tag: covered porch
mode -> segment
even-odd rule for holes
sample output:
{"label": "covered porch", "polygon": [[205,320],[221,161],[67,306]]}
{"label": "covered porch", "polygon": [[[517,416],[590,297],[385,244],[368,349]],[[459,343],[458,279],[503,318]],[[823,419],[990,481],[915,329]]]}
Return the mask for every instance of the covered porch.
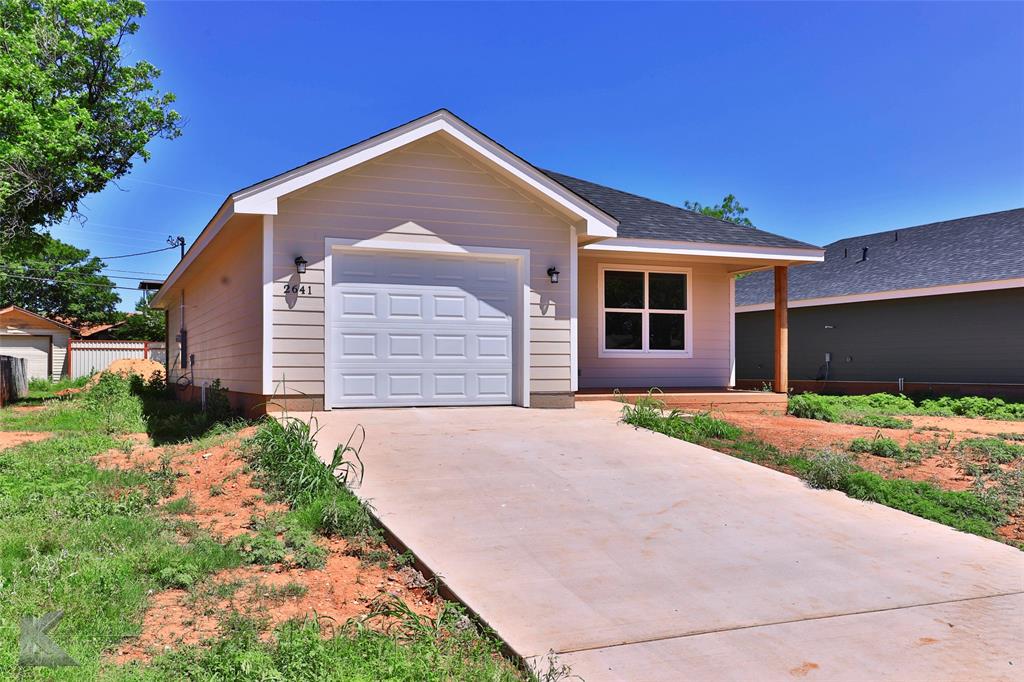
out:
{"label": "covered porch", "polygon": [[[623,398],[632,402],[652,388],[660,389],[659,397],[667,406],[696,410],[745,411],[784,411],[788,389],[788,268],[823,259],[820,249],[786,248],[611,239],[582,245],[579,250],[579,357],[577,401]],[[735,279],[744,273],[771,268],[775,273],[774,336],[775,375],[771,384],[758,390],[735,390]]]}

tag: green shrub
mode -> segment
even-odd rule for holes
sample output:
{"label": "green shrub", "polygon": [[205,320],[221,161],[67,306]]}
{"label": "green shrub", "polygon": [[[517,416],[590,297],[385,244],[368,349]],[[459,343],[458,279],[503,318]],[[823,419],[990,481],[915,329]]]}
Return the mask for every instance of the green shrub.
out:
{"label": "green shrub", "polygon": [[848,455],[827,450],[816,454],[809,459],[803,475],[811,487],[822,489],[844,489],[847,477],[857,470],[856,465]]}
{"label": "green shrub", "polygon": [[1000,438],[1010,441],[1024,441],[1024,433],[1002,432],[996,435]]}
{"label": "green shrub", "polygon": [[874,438],[870,439],[861,437],[853,439],[848,448],[851,452],[865,453],[869,453],[877,456],[891,458],[898,458],[903,454],[903,450],[895,440],[877,434]]}
{"label": "green shrub", "polygon": [[790,397],[788,405],[788,413],[796,417],[832,422],[841,422],[839,410],[833,398],[812,393],[805,393]]}
{"label": "green shrub", "polygon": [[85,409],[100,417],[102,430],[109,434],[141,432],[146,430],[146,424],[143,418],[143,408],[141,400],[132,392],[130,380],[114,373],[103,373],[96,385],[87,391],[82,399]]}
{"label": "green shrub", "polygon": [[924,414],[943,416],[952,416],[979,417],[1000,420],[1024,420],[1024,403],[1007,403],[999,398],[986,398],[969,396],[960,398],[944,397],[937,399],[928,399],[921,401],[920,412]]}
{"label": "green shrub", "polygon": [[999,438],[991,437],[979,437],[962,440],[957,447],[963,452],[969,452],[983,457],[996,464],[1007,464],[1024,457],[1024,445],[1008,443]]}

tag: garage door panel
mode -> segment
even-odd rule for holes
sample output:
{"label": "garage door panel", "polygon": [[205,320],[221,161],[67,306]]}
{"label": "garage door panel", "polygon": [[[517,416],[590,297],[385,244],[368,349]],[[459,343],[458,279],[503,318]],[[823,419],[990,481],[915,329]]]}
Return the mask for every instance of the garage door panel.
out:
{"label": "garage door panel", "polygon": [[340,340],[329,364],[335,368],[385,361],[392,362],[438,362],[469,361],[475,363],[496,361],[503,366],[511,362],[513,357],[511,332],[489,329],[460,331],[448,330],[437,331],[425,330],[421,332],[407,331],[396,332],[384,329],[362,329],[357,332],[338,332],[334,335]]}
{"label": "garage door panel", "polygon": [[381,371],[338,371],[335,376],[335,385],[340,388],[335,399],[335,406],[361,407],[379,405],[408,406],[438,404],[473,404],[502,405],[511,403],[511,375],[501,367],[468,372],[447,372],[435,366],[427,368],[405,367]]}
{"label": "garage door panel", "polygon": [[383,254],[350,256],[344,253],[335,259],[332,314],[328,331],[334,340],[327,371],[333,375],[334,406],[465,404],[511,404],[513,395],[513,323],[517,301],[517,267],[514,261],[465,257]]}

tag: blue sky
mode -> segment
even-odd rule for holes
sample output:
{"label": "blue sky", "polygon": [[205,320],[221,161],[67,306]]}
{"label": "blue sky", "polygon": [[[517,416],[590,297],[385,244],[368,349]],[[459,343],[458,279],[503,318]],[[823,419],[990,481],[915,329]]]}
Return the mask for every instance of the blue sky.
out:
{"label": "blue sky", "polygon": [[[88,226],[56,229],[54,235],[105,256],[159,247],[170,233],[193,241],[227,193],[441,107],[451,110],[534,164],[673,203],[689,199],[712,203],[734,192],[758,226],[821,245],[844,236],[1024,206],[1024,3],[705,4],[496,4],[152,3],[132,44],[132,57],[148,59],[164,71],[159,87],[174,92],[186,124],[181,139],[152,143],[153,158],[118,184],[85,201]],[[177,258],[175,252],[108,262],[122,285],[168,273]],[[137,296],[123,291],[127,309]]]}

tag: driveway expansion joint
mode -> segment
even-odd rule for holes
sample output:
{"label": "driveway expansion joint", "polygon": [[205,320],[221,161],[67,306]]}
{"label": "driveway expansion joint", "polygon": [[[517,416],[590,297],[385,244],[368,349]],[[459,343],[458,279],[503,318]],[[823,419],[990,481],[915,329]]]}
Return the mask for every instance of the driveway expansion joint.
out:
{"label": "driveway expansion joint", "polygon": [[682,634],[644,638],[622,642],[556,650],[556,655],[564,655],[599,650],[646,644],[656,642],[681,639],[719,633],[763,628],[803,622],[836,619],[847,617],[912,609],[990,599],[1024,595],[1024,590],[1007,592],[948,600],[944,600],[884,608],[864,610],[776,621],[731,627],[727,627],[695,631]]}

